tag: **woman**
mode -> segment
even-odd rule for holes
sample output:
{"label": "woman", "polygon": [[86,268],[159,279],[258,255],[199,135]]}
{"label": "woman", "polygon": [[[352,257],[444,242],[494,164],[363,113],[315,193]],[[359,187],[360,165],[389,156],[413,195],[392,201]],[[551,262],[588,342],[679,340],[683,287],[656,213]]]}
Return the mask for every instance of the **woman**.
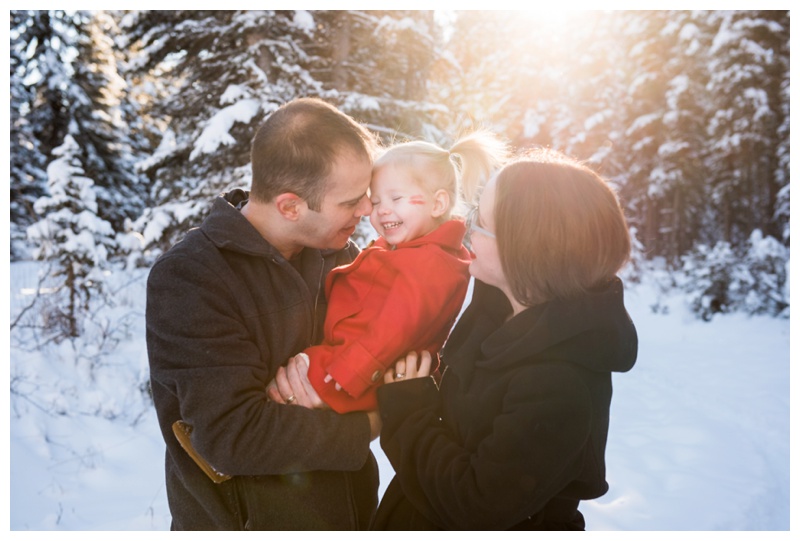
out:
{"label": "woman", "polygon": [[624,307],[622,282],[615,275],[629,257],[630,241],[624,217],[614,193],[599,176],[586,167],[555,151],[538,150],[505,166],[486,186],[469,224],[466,242],[473,254],[469,272],[476,280],[472,302],[450,335],[441,358],[444,371],[439,389],[430,376],[430,353],[411,354],[387,372],[378,396],[382,421],[381,444],[396,473],[379,506],[373,529],[486,529],[579,530],[586,526],[578,507],[579,501],[596,498],[607,492],[604,455],[608,430],[612,372],[629,370],[635,362],[637,347],[636,331]]}

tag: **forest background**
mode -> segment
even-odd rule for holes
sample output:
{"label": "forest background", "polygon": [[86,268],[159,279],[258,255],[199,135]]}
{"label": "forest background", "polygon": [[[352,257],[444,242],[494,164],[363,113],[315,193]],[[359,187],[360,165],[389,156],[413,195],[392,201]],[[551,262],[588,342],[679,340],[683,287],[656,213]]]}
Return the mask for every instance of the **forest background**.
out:
{"label": "forest background", "polygon": [[[25,410],[53,417],[66,415],[72,400],[57,383],[44,385],[41,373],[69,371],[95,389],[132,340],[139,340],[142,280],[154,260],[204,217],[217,193],[250,185],[249,150],[257,125],[281,104],[300,96],[320,96],[365,124],[385,142],[421,138],[446,146],[464,131],[485,127],[508,139],[516,149],[549,146],[579,158],[607,178],[620,195],[635,243],[633,257],[623,276],[629,284],[655,275],[666,299],[649,305],[653,314],[668,312],[667,292],[680,291],[696,318],[708,321],[723,312],[789,319],[790,218],[789,11],[582,11],[566,13],[490,11],[10,11],[10,260],[19,275],[37,275],[35,286],[13,295],[10,316],[12,419],[22,419]],[[143,410],[126,406],[130,393],[149,401],[146,366],[120,394],[120,404],[98,401],[97,410],[74,413],[136,424]],[[34,351],[46,359],[69,359],[63,368],[24,366]],[[367,223],[357,233],[362,244],[373,235]]]}
{"label": "forest background", "polygon": [[670,271],[672,286],[690,294],[696,314],[707,319],[717,312],[740,311],[788,316],[789,210],[789,15],[788,11],[580,11],[563,13],[490,11],[10,11],[10,261],[35,259],[47,262],[44,281],[53,290],[32,324],[53,340],[79,336],[89,314],[89,298],[105,296],[108,275],[132,266],[145,267],[203,218],[215,194],[250,184],[249,146],[257,125],[278,106],[298,96],[320,96],[365,124],[386,142],[420,138],[448,146],[458,134],[477,128],[491,128],[519,149],[548,145],[585,161],[611,181],[623,202],[636,244],[628,278],[633,280],[654,266]]}

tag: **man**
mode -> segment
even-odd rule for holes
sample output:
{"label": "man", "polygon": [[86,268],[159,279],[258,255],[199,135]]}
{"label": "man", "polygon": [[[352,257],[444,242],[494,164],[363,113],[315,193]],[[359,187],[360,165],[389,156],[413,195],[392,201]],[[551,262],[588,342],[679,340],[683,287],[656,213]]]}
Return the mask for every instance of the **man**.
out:
{"label": "man", "polygon": [[[253,176],[250,194],[240,189],[218,197],[205,221],[159,259],[149,274],[147,293],[147,340],[153,397],[166,447],[166,482],[173,529],[367,529],[377,505],[378,469],[368,445],[380,429],[377,413],[336,414],[330,410],[309,408],[320,403],[304,393],[283,397],[287,405],[268,400],[265,388],[288,358],[321,339],[326,307],[324,279],[333,267],[351,262],[359,250],[349,239],[361,217],[372,210],[367,196],[375,142],[370,133],[346,115],[317,99],[298,99],[279,108],[261,125],[253,142],[251,156]],[[214,469],[233,476],[220,484],[211,480],[179,444],[171,425],[181,419],[191,427],[191,445]],[[288,376],[295,389],[303,389],[296,363]]]}

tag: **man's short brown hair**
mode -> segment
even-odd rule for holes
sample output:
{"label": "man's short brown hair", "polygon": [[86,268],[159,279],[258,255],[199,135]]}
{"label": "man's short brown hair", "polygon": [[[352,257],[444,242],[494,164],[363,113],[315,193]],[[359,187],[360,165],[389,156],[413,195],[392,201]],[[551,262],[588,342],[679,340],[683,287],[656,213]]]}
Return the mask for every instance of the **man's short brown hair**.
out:
{"label": "man's short brown hair", "polygon": [[601,285],[611,279],[628,259],[630,252],[630,236],[624,215],[616,195],[604,180],[591,169],[559,152],[547,149],[538,149],[530,152],[502,169],[497,176],[494,214],[498,246],[502,267],[514,296],[524,305],[530,306],[558,298],[567,298]]}
{"label": "man's short brown hair", "polygon": [[319,211],[327,188],[326,181],[337,158],[347,152],[371,162],[377,145],[375,138],[369,131],[350,117],[324,101],[314,98],[299,98],[283,105],[270,115],[260,126],[253,140],[251,152],[252,175],[251,198],[266,203],[282,193],[291,192],[304,199],[311,210]]}

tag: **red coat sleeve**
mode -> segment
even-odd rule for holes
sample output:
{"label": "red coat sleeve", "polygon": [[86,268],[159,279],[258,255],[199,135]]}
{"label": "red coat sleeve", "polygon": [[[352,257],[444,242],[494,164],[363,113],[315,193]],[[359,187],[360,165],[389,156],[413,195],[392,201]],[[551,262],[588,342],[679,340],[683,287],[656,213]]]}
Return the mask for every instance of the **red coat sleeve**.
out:
{"label": "red coat sleeve", "polygon": [[[306,350],[311,360],[309,380],[326,403],[339,412],[376,409],[375,387],[382,383],[384,371],[398,359],[410,351],[428,350],[437,353],[447,336],[463,303],[469,279],[468,264],[436,246],[391,251],[380,251],[370,254],[348,275],[337,276],[332,284],[328,317],[339,315],[340,319],[326,321],[326,339],[323,344]],[[323,383],[328,372],[344,391],[336,391],[333,382]],[[349,285],[340,287],[344,294],[338,295],[336,279],[347,280]],[[350,302],[348,306],[336,306],[341,302]],[[355,295],[361,300],[353,305]]]}

